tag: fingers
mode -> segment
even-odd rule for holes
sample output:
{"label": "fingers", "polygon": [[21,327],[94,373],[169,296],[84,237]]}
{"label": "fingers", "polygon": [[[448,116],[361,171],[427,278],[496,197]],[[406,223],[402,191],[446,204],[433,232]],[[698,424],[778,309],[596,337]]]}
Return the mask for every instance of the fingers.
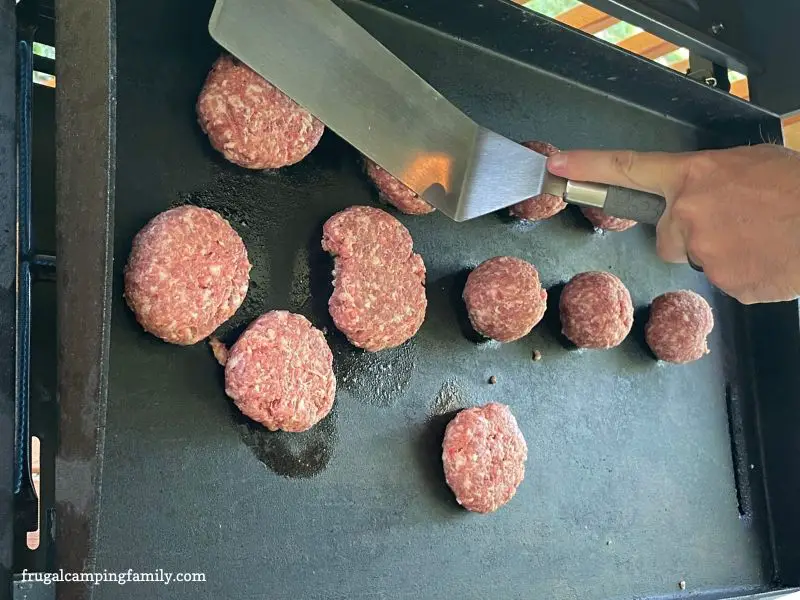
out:
{"label": "fingers", "polygon": [[659,257],[666,262],[675,263],[686,263],[688,260],[688,254],[685,235],[681,227],[672,217],[670,208],[669,207],[660,220],[656,228],[657,234],[657,238],[656,247]]}
{"label": "fingers", "polygon": [[577,150],[554,154],[548,160],[547,167],[553,174],[577,181],[588,181],[620,186],[663,195],[669,198],[681,188],[687,175],[689,154],[653,152],[648,154],[630,151],[599,151]]}

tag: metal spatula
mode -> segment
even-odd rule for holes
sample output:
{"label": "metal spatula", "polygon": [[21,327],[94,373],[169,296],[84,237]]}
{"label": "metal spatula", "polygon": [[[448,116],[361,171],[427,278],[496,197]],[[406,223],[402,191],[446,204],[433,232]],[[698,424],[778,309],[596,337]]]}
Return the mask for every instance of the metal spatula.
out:
{"label": "metal spatula", "polygon": [[570,182],[547,173],[545,157],[475,123],[402,62],[330,0],[217,0],[209,25],[210,35],[222,46],[301,105],[347,141],[452,219],[461,222],[514,204],[543,192],[554,193],[575,204],[600,208],[611,215],[655,224],[665,208],[664,198],[609,186]]}

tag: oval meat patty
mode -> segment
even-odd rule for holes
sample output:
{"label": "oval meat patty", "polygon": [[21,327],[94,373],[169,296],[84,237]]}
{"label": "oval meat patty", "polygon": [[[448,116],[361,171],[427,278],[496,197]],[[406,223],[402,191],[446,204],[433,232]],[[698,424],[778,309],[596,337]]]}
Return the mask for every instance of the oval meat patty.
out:
{"label": "oval meat patty", "polygon": [[592,223],[595,228],[607,231],[611,231],[620,232],[629,229],[637,224],[637,221],[615,217],[608,215],[598,208],[582,207],[581,210],[584,216]]}
{"label": "oval meat patty", "polygon": [[533,265],[519,258],[505,256],[492,258],[484,262],[472,271],[467,280],[463,294],[470,321],[477,332],[486,337],[502,342],[514,341],[528,334],[542,318],[546,310],[547,292],[542,288],[537,271]]}
{"label": "oval meat patty", "polygon": [[171,209],[156,216],[135,236],[124,274],[125,296],[127,303],[144,329],[167,342],[184,345],[194,344],[208,336],[235,313],[244,299],[248,289],[250,265],[244,243],[226,220],[212,210],[187,205]]}
{"label": "oval meat patty", "polygon": [[504,505],[514,496],[518,487],[524,478],[527,455],[527,445],[515,418],[507,406],[499,403],[491,403],[484,406],[461,410],[447,425],[444,438],[442,459],[446,481],[454,493],[459,504],[468,510],[481,513],[492,512]]}
{"label": "oval meat patty", "polygon": [[369,351],[377,351],[398,346],[415,335],[424,320],[427,303],[424,286],[425,267],[421,257],[412,250],[412,239],[407,229],[394,217],[379,209],[356,205],[336,214],[323,225],[322,248],[335,257],[334,280],[334,291],[329,301],[329,311],[337,328],[344,333],[352,344]]}
{"label": "oval meat patty", "polygon": [[208,75],[197,102],[197,112],[199,124],[208,137],[212,146],[228,160],[242,167],[253,169],[279,168],[297,163],[310,153],[317,145],[324,131],[324,125],[282,92],[245,65],[229,55],[223,55],[216,61]]}
{"label": "oval meat patty", "polygon": [[680,290],[663,294],[654,299],[651,306],[649,319],[645,328],[646,341],[653,352],[660,360],[681,364],[697,360],[709,352],[707,344],[707,337],[713,329],[714,323],[712,310],[707,301],[697,293],[687,290]]}
{"label": "oval meat patty", "polygon": [[[542,193],[514,205],[510,209],[510,214],[523,220],[530,221],[537,221],[547,219],[551,217],[565,209],[567,205],[560,197],[550,194]],[[555,153],[559,152],[558,148],[546,142],[530,141],[522,144],[526,147],[548,157]]]}
{"label": "oval meat patty", "polygon": [[633,321],[633,306],[629,291],[617,277],[607,272],[585,272],[577,275],[571,279],[563,289],[559,305],[563,334],[580,348],[606,349],[619,345],[630,332]]}
{"label": "oval meat patty", "polygon": [[367,174],[378,190],[381,199],[394,206],[403,213],[411,215],[418,215],[427,214],[436,210],[412,190],[370,159],[364,157],[365,169]]}
{"label": "oval meat patty", "polygon": [[272,311],[261,316],[250,324],[229,351],[225,368],[226,392],[242,413],[273,431],[299,432],[307,430],[329,414],[334,402],[336,382],[332,367],[332,353],[322,333],[303,316],[283,311]]}

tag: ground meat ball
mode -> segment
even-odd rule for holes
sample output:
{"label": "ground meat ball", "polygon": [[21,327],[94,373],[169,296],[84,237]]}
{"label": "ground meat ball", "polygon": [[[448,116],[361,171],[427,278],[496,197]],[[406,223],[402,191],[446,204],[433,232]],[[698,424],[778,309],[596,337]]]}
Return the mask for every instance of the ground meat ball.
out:
{"label": "ground meat ball", "polygon": [[226,393],[246,416],[262,424],[271,431],[280,430],[291,432],[305,431],[323,419],[331,410],[334,401],[336,382],[332,367],[332,353],[322,333],[303,316],[283,311],[271,311],[254,320],[230,350],[225,368]]}
{"label": "ground meat ball", "polygon": [[403,213],[413,215],[427,214],[435,210],[433,206],[424,201],[420,196],[371,160],[364,158],[366,172],[378,190],[381,198],[394,206]]}
{"label": "ground meat ball", "polygon": [[515,418],[507,406],[497,403],[491,403],[484,406],[462,410],[449,423],[445,432],[442,456],[446,481],[455,494],[457,501],[467,510],[482,513],[495,511],[511,499],[524,478],[527,447],[525,440]]}
{"label": "ground meat ball", "polygon": [[493,258],[484,262],[471,272],[467,280],[463,294],[470,321],[477,332],[486,337],[503,342],[510,342],[527,335],[542,318],[546,308],[547,292],[542,288],[537,271],[533,265],[521,259],[507,256]]}
{"label": "ground meat ball", "polygon": [[687,363],[701,358],[708,353],[707,338],[714,325],[712,310],[707,301],[695,292],[687,290],[666,293],[654,299],[652,303],[648,322],[645,328],[646,341],[657,358],[674,363]]}
{"label": "ground meat ball", "polygon": [[324,131],[324,125],[291,99],[244,64],[228,55],[223,55],[214,63],[197,101],[197,113],[200,126],[208,135],[211,145],[228,160],[243,167],[253,169],[279,168],[299,162],[316,147]]}
{"label": "ground meat ball", "polygon": [[324,224],[322,247],[335,257],[334,280],[334,291],[329,301],[329,311],[338,329],[344,333],[352,344],[369,351],[376,351],[398,346],[413,336],[419,329],[424,319],[427,303],[424,286],[425,267],[421,257],[412,251],[412,239],[407,229],[396,219],[383,210],[356,205],[334,215]]}
{"label": "ground meat ball", "polygon": [[244,299],[248,288],[250,267],[246,249],[241,239],[225,219],[212,210],[187,205],[172,209],[157,215],[135,236],[124,275],[125,299],[144,329],[167,342],[184,345],[193,344],[205,338],[234,314]]}
{"label": "ground meat ball", "polygon": [[[510,214],[523,220],[532,221],[544,220],[553,216],[566,208],[566,204],[561,197],[550,194],[543,193],[533,197],[514,205],[510,209]],[[529,141],[522,144],[526,147],[548,157],[560,151],[549,143],[535,141]]]}
{"label": "ground meat ball", "polygon": [[635,220],[624,219],[608,215],[598,208],[582,207],[581,210],[584,215],[596,228],[608,231],[620,232],[629,229],[637,224]]}
{"label": "ground meat ball", "polygon": [[564,288],[560,300],[560,316],[563,334],[580,348],[606,349],[619,345],[630,332],[633,321],[633,307],[629,292],[623,283],[613,274],[606,272],[586,272],[575,276]]}

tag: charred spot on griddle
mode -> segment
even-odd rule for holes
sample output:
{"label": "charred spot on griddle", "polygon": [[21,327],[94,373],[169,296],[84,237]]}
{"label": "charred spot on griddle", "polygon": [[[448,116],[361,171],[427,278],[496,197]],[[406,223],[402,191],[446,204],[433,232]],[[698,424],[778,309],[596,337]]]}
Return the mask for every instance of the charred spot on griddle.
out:
{"label": "charred spot on griddle", "polygon": [[250,449],[256,458],[272,471],[279,475],[290,478],[309,478],[319,474],[327,467],[338,439],[336,423],[337,419],[335,406],[329,415],[306,432],[289,432],[279,431],[271,432],[262,425],[244,416],[231,402],[231,409],[237,430],[242,440]]}
{"label": "charred spot on griddle", "polygon": [[413,338],[398,347],[375,352],[369,352],[356,348],[349,344],[341,333],[337,331],[329,340],[334,356],[334,370],[339,388],[345,390],[364,403],[385,408],[394,405],[408,387],[417,361],[417,350]]}

